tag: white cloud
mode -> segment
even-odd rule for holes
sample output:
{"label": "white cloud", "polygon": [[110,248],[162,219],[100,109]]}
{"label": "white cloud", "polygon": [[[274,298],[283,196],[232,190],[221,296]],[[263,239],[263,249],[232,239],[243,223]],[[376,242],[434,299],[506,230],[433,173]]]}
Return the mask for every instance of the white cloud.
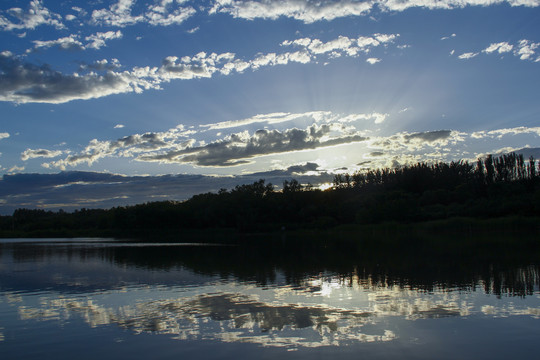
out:
{"label": "white cloud", "polygon": [[499,53],[506,53],[512,51],[513,47],[513,45],[511,45],[507,42],[502,42],[498,43],[493,43],[487,48],[482,51],[489,54],[496,51]]}
{"label": "white cloud", "polygon": [[449,36],[446,36],[441,38],[441,40],[447,40],[451,38],[453,38],[457,36],[455,33],[453,33]]}
{"label": "white cloud", "polygon": [[336,117],[330,112],[317,111],[319,112],[295,113],[280,113],[260,114],[246,119],[216,123],[213,124],[199,125],[203,128],[208,128],[208,130],[224,129],[250,125],[252,124],[259,123],[274,124],[304,119],[302,120],[320,121],[321,118]]}
{"label": "white cloud", "polygon": [[10,136],[10,134],[6,132],[2,132],[4,133],[0,133],[0,140],[7,138],[11,137]]}
{"label": "white cloud", "polygon": [[79,35],[73,34],[67,37],[60,38],[55,40],[42,41],[38,40],[33,41],[34,45],[34,49],[55,47],[56,46],[63,50],[78,50],[93,49],[98,50],[106,45],[106,41],[116,39],[122,38],[123,34],[119,29],[117,32],[109,31],[104,33],[100,32],[85,37],[86,44],[83,44],[79,39]]}
{"label": "white cloud", "polygon": [[94,61],[94,62],[89,64],[87,63],[82,63],[80,66],[81,71],[85,70],[104,71],[117,69],[121,67],[121,65],[118,60],[119,59],[114,58],[110,60],[105,59],[99,60]]}
{"label": "white cloud", "polygon": [[99,49],[102,47],[106,46],[106,41],[115,39],[119,39],[123,36],[122,32],[119,30],[115,32],[113,31],[104,32],[106,33],[99,32],[95,34],[86,37],[85,40],[90,42],[86,46],[86,48]]}
{"label": "white cloud", "polygon": [[528,40],[522,39],[524,40],[520,40],[514,53],[517,57],[518,55],[521,60],[529,60],[535,55],[535,51],[540,45],[540,43],[534,43]]}
{"label": "white cloud", "polygon": [[367,61],[365,62],[369,62],[368,63],[373,65],[374,64],[378,63],[382,60],[378,58],[369,58],[365,60]]}
{"label": "white cloud", "polygon": [[18,166],[14,166],[10,168],[7,172],[10,174],[17,173],[15,172],[20,172],[25,170],[25,167],[24,166],[20,167]]}
{"label": "white cloud", "polygon": [[276,19],[283,16],[293,18],[308,23],[324,20],[329,21],[340,17],[353,16],[358,16],[366,14],[372,9],[372,3],[347,0],[335,2],[326,0],[320,1],[309,1],[294,0],[288,1],[254,1],[216,0],[210,12],[211,14],[219,12],[231,14],[234,18],[240,18],[252,20],[257,18],[272,19]]}
{"label": "white cloud", "polygon": [[312,56],[316,56],[322,54],[331,54],[334,58],[342,55],[355,56],[361,52],[368,53],[374,48],[380,46],[387,46],[395,41],[399,36],[399,34],[375,34],[371,36],[361,36],[355,39],[352,39],[344,36],[340,36],[336,39],[325,42],[318,39],[303,38],[290,41],[286,41],[282,42],[281,46],[291,46],[303,48],[309,54]]}
{"label": "white cloud", "polygon": [[[540,43],[535,43],[531,41],[526,39],[522,39],[515,44],[511,44],[507,42],[492,43],[486,48],[481,51],[482,53],[489,54],[497,53],[500,54],[508,53],[512,52],[514,56],[519,57],[520,60],[529,60],[537,62],[538,60],[538,55],[536,52],[539,47],[540,47]],[[476,56],[480,54],[480,52],[469,52],[463,54],[458,57],[461,59],[469,59]]]}
{"label": "white cloud", "polygon": [[521,127],[509,128],[493,130],[489,131],[480,131],[472,133],[471,136],[473,138],[480,139],[488,137],[493,138],[501,138],[506,135],[534,134],[540,137],[540,127],[525,127]]}
{"label": "white cloud", "polygon": [[131,16],[131,9],[135,2],[135,0],[119,0],[117,3],[113,4],[107,9],[94,10],[92,13],[92,21],[97,24],[101,24],[105,25],[123,27],[135,24],[143,20],[145,18],[141,15],[137,16]]}
{"label": "white cloud", "polygon": [[[195,14],[196,10],[191,7],[181,7],[171,0],[163,0],[153,5],[149,5],[146,12],[138,15],[132,15],[132,9],[136,0],[119,0],[117,3],[113,4],[107,9],[94,10],[92,13],[92,19],[93,23],[101,25],[124,27],[138,23],[143,22],[156,26],[167,26],[176,24],[180,24]],[[176,1],[177,4],[182,3],[181,1]]]}
{"label": "white cloud", "polygon": [[196,13],[195,9],[191,7],[183,8],[178,8],[169,13],[169,9],[173,2],[172,0],[163,0],[157,5],[149,6],[148,12],[145,13],[145,17],[150,25],[158,26],[168,26],[174,24],[180,24]]}
{"label": "white cloud", "polygon": [[380,0],[368,1],[346,0],[342,1],[320,0],[283,0],[279,1],[259,0],[216,0],[209,12],[210,14],[221,13],[227,13],[236,18],[252,20],[259,18],[275,20],[280,17],[289,17],[307,23],[312,23],[318,21],[327,21],[350,16],[365,16],[370,14],[377,8],[383,11],[394,12],[401,12],[411,8],[442,9],[450,10],[463,8],[467,6],[488,6],[496,4],[508,3],[512,6],[540,7],[540,0]]}
{"label": "white cloud", "polygon": [[381,124],[389,115],[375,112],[366,114],[350,114],[346,115],[342,114],[337,114],[330,111],[312,111],[314,112],[296,113],[284,113],[282,112],[256,115],[252,117],[240,120],[220,122],[219,123],[200,125],[201,128],[205,128],[209,130],[218,130],[243,126],[246,126],[258,123],[273,125],[280,123],[289,122],[300,123],[298,122],[315,123],[331,123],[335,122],[344,123],[348,123],[365,120],[373,120],[375,124]]}
{"label": "white cloud", "polygon": [[345,116],[338,116],[331,120],[338,121],[344,123],[357,122],[355,121],[366,120],[373,120],[375,124],[379,124],[384,122],[389,115],[390,114],[385,114],[374,112],[366,114],[352,114]]}
{"label": "white cloud", "polygon": [[479,53],[469,52],[468,53],[464,53],[458,56],[459,59],[465,59],[465,60],[473,58],[477,56],[478,54]]}
{"label": "white cloud", "polygon": [[118,129],[123,128],[126,126],[122,124],[118,124],[114,126],[114,129]]}
{"label": "white cloud", "polygon": [[112,141],[100,141],[96,139],[91,140],[82,152],[68,156],[64,159],[45,164],[45,167],[55,167],[64,169],[68,166],[76,166],[84,163],[91,165],[95,162],[103,158],[113,156],[130,158],[140,153],[146,153],[163,149],[176,150],[183,149],[194,144],[194,140],[186,139],[192,132],[184,130],[183,126],[180,125],[165,132],[137,134],[128,136]]}
{"label": "white cloud", "polygon": [[41,25],[47,25],[56,27],[57,29],[61,29],[65,28],[64,24],[61,22],[62,16],[52,12],[45,8],[41,0],[32,0],[29,4],[28,8],[25,12],[22,8],[11,8],[4,12],[10,17],[17,22],[14,22],[8,18],[0,14],[0,28],[7,31],[16,30],[34,29]]}
{"label": "white cloud", "polygon": [[514,6],[536,7],[540,6],[540,1],[536,0],[444,0],[440,1],[436,0],[410,0],[406,1],[400,0],[375,0],[378,7],[387,11],[403,11],[413,7],[426,8],[431,10],[436,9],[450,10],[463,8],[469,6],[491,6],[491,5],[507,3]]}
{"label": "white cloud", "polygon": [[80,50],[84,49],[84,45],[78,40],[79,36],[77,35],[69,35],[71,36],[61,38],[54,40],[43,41],[37,40],[33,41],[35,49],[42,48],[48,48],[57,46],[64,50]]}

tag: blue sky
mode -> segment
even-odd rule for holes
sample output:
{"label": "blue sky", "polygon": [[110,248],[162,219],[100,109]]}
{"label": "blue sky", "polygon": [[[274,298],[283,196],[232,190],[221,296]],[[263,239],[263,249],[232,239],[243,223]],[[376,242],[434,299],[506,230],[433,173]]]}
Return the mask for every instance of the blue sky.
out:
{"label": "blue sky", "polygon": [[225,0],[191,1],[173,0],[67,1],[3,1],[0,6],[0,174],[38,173],[47,174],[75,170],[126,175],[200,174],[234,176],[284,169],[309,163],[318,165],[314,174],[356,170],[371,167],[389,167],[425,161],[473,160],[485,154],[540,147],[540,0],[495,1],[479,0],[367,1],[275,1]]}

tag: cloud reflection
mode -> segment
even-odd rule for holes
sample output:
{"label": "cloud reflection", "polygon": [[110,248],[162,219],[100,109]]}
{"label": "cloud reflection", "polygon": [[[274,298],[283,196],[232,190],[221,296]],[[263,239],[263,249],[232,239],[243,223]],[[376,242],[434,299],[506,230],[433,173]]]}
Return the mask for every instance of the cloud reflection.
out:
{"label": "cloud reflection", "polygon": [[494,305],[478,304],[479,297],[484,295],[473,292],[464,293],[440,290],[432,292],[423,292],[397,286],[375,286],[352,279],[341,281],[336,277],[312,277],[299,286],[282,286],[263,289],[236,283],[210,286],[214,291],[195,295],[191,292],[182,297],[166,294],[164,299],[147,299],[149,287],[129,292],[107,292],[106,298],[119,296],[121,301],[115,301],[113,306],[99,304],[101,294],[75,298],[61,297],[42,297],[38,308],[17,303],[20,320],[57,321],[61,323],[79,318],[91,327],[114,325],[130,330],[135,334],[148,333],[166,335],[179,340],[202,340],[251,343],[267,347],[308,348],[327,346],[344,346],[356,343],[393,341],[401,336],[394,327],[393,320],[404,319],[410,321],[447,317],[484,316],[497,317],[521,316],[525,315],[540,319],[540,308],[517,306],[510,301],[499,301]]}
{"label": "cloud reflection", "polygon": [[365,324],[375,324],[374,313],[321,306],[304,306],[296,304],[278,304],[259,301],[256,296],[236,293],[217,293],[201,295],[184,299],[168,299],[144,302],[113,308],[97,305],[92,299],[84,300],[69,298],[43,299],[41,308],[19,307],[19,315],[22,320],[49,320],[64,321],[79,316],[91,327],[115,324],[123,328],[132,330],[136,334],[147,333],[168,334],[179,340],[215,340],[227,342],[244,342],[275,347],[297,347],[341,346],[352,342],[377,342],[394,340],[396,336],[393,331],[381,329],[379,333],[367,333],[363,328]]}

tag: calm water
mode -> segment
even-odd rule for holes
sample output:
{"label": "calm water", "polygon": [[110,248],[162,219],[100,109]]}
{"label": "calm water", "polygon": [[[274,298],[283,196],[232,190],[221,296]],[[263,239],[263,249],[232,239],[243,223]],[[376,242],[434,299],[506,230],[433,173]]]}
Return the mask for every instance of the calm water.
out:
{"label": "calm water", "polygon": [[540,327],[539,257],[523,248],[523,256],[498,250],[490,254],[459,250],[449,255],[447,250],[433,251],[424,248],[388,249],[327,248],[323,251],[296,247],[287,250],[271,248],[133,243],[99,239],[66,239],[32,240],[0,240],[0,359],[94,359],[141,358],[164,359],[210,359],[297,358],[382,359],[389,358],[412,359],[496,359],[537,356]]}

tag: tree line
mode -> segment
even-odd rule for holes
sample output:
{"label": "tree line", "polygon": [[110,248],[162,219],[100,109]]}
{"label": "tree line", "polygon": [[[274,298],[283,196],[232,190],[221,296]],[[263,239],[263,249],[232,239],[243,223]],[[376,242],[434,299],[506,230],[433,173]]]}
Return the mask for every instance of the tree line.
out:
{"label": "tree line", "polygon": [[234,232],[273,231],[284,229],[305,228],[323,229],[340,224],[374,224],[388,221],[409,223],[458,217],[487,218],[510,216],[540,216],[540,166],[532,157],[526,161],[522,155],[512,153],[497,157],[489,156],[472,163],[465,161],[429,163],[422,162],[397,168],[376,169],[335,175],[332,188],[323,191],[308,184],[301,184],[294,179],[284,181],[280,189],[262,179],[251,184],[239,185],[232,189],[200,194],[182,202],[164,201],[107,209],[81,209],[70,213],[62,211],[49,211],[41,209],[18,209],[10,216],[0,216],[0,236],[136,236],[183,233],[187,231],[207,229],[228,229]]}

